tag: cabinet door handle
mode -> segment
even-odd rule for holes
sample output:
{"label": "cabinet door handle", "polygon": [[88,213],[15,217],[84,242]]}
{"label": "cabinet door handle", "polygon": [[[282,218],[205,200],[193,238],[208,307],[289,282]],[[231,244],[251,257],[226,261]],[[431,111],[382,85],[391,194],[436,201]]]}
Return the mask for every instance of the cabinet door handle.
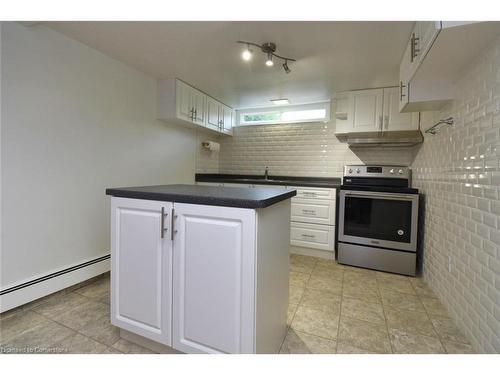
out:
{"label": "cabinet door handle", "polygon": [[383,128],[383,119],[382,115],[379,115],[379,129],[382,130]]}
{"label": "cabinet door handle", "polygon": [[387,115],[385,116],[384,117],[384,129],[386,130],[388,129],[389,121],[389,116]]}
{"label": "cabinet door handle", "polygon": [[172,208],[171,213],[171,239],[173,242],[174,238],[174,233],[178,231],[175,230],[174,232],[174,220],[177,216],[176,217],[174,208]]}
{"label": "cabinet door handle", "polygon": [[164,232],[168,230],[168,228],[165,228],[164,225],[164,220],[165,216],[168,216],[168,212],[166,215],[164,207],[161,207],[161,220],[160,227],[161,225],[160,232],[160,238],[163,239],[164,237]]}
{"label": "cabinet door handle", "polygon": [[315,235],[303,234],[301,234],[301,236],[307,238],[311,238],[311,239],[315,238]]}
{"label": "cabinet door handle", "polygon": [[400,81],[400,101],[404,100],[403,99],[404,96],[405,98],[406,94],[403,94],[403,89],[407,87],[406,86],[405,84],[404,86],[402,81]]}

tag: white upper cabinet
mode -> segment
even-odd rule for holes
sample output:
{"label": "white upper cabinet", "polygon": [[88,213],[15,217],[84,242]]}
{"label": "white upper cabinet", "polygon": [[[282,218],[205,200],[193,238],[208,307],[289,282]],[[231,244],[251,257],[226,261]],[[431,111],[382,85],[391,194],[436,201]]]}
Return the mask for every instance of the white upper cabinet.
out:
{"label": "white upper cabinet", "polygon": [[386,88],[353,91],[338,95],[336,99],[336,109],[335,113],[336,123],[336,134],[342,134],[369,132],[375,132],[419,130],[419,113],[399,113],[399,105],[400,91],[398,87],[390,87]]}
{"label": "white upper cabinet", "polygon": [[440,22],[430,21],[417,21],[410,35],[407,47],[401,61],[400,68],[400,80],[404,83],[409,82],[414,75],[423,59],[431,47],[441,28]]}
{"label": "white upper cabinet", "polygon": [[407,113],[400,113],[399,108],[399,88],[383,88],[384,95],[383,104],[383,131],[394,131],[417,130],[419,129],[419,112]]}
{"label": "white upper cabinet", "polygon": [[417,71],[440,31],[442,23],[434,21],[417,21],[411,33],[407,46],[401,61],[400,66],[399,104],[398,106],[400,111],[410,112],[413,110],[409,104],[414,101],[415,93],[418,88],[414,86],[411,82]]}
{"label": "white upper cabinet", "polygon": [[411,112],[439,110],[454,97],[454,84],[461,76],[463,70],[487,48],[495,42],[500,34],[500,26],[494,22],[418,21],[408,39],[408,44],[400,65],[400,98],[399,107],[401,112]]}
{"label": "white upper cabinet", "polygon": [[188,121],[192,121],[193,117],[192,94],[192,88],[183,82],[177,79],[176,84],[176,111],[177,117]]}
{"label": "white upper cabinet", "polygon": [[222,105],[221,107],[222,113],[222,117],[221,115],[222,121],[222,127],[223,131],[227,133],[231,133],[232,132],[233,122],[233,113],[234,111],[229,107],[225,105]]}
{"label": "white upper cabinet", "polygon": [[194,111],[193,116],[193,122],[200,125],[205,126],[206,110],[206,104],[207,96],[203,93],[195,89],[191,90],[191,100],[193,111]]}
{"label": "white upper cabinet", "polygon": [[370,132],[382,130],[383,93],[383,89],[374,89],[370,90],[350,91],[350,98],[348,116],[351,116],[351,127],[350,132]]}
{"label": "white upper cabinet", "polygon": [[229,134],[232,132],[233,122],[233,110],[229,107],[218,101],[210,97],[207,97],[207,105],[206,126],[215,130]]}
{"label": "white upper cabinet", "polygon": [[197,89],[178,79],[168,79],[158,81],[158,101],[157,105],[158,119],[187,126],[206,129],[222,134],[231,134],[233,115],[233,109],[214,99]]}
{"label": "white upper cabinet", "polygon": [[197,124],[204,125],[205,121],[206,101],[206,95],[192,87],[179,80],[176,80],[175,88],[176,96],[175,98],[176,102],[176,112],[177,118]]}
{"label": "white upper cabinet", "polygon": [[217,130],[220,130],[220,117],[219,113],[220,103],[214,99],[208,96],[207,101],[207,109],[206,126]]}

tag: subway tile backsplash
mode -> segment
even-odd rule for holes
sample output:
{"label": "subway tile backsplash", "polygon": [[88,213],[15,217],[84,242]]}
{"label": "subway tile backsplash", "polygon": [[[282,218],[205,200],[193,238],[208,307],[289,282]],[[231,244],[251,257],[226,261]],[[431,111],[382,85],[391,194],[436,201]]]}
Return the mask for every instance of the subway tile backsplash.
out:
{"label": "subway tile backsplash", "polygon": [[329,177],[341,177],[344,164],[364,164],[375,163],[406,165],[410,165],[413,159],[412,149],[406,148],[375,148],[351,149],[345,144],[340,142],[335,135],[335,127],[333,123],[309,123],[307,124],[286,124],[236,127],[232,138],[228,137],[221,139],[221,151],[219,157],[219,171],[225,173],[262,174],[268,165],[270,175],[312,176]]}

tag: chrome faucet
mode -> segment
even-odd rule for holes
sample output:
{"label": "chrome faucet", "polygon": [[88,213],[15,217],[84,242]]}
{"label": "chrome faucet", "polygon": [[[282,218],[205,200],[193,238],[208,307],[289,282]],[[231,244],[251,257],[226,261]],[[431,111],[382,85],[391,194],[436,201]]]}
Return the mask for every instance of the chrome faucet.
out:
{"label": "chrome faucet", "polygon": [[265,180],[268,180],[268,165],[267,167],[266,165],[265,170],[264,176]]}

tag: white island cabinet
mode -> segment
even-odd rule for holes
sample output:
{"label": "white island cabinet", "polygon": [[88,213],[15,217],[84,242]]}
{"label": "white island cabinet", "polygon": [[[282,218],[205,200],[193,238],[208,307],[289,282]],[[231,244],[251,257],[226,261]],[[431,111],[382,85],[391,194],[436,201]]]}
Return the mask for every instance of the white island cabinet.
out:
{"label": "white island cabinet", "polygon": [[[262,208],[244,208],[140,199],[113,196],[111,200],[112,216],[111,322],[122,329],[122,336],[128,339],[141,338],[136,342],[158,351],[171,348],[184,353],[277,353],[286,332],[286,320],[288,300],[288,250],[290,202],[287,198]],[[222,188],[239,191],[257,189]],[[201,189],[215,190],[209,187],[197,187]],[[275,190],[282,196],[283,190]]]}

